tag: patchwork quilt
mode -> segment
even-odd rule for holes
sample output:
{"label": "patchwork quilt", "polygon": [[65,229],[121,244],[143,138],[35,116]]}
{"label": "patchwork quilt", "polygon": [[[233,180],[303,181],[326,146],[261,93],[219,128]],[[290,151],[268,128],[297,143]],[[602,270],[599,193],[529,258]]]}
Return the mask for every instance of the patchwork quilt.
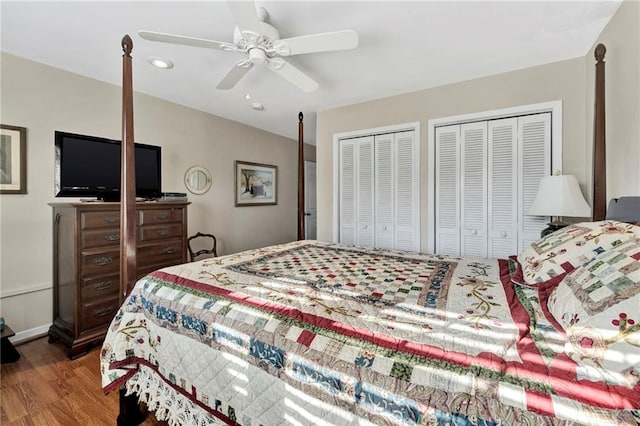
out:
{"label": "patchwork quilt", "polygon": [[585,379],[577,373],[576,363],[562,351],[568,338],[547,322],[539,305],[537,289],[512,283],[515,261],[449,257],[363,248],[313,241],[300,241],[162,269],[141,279],[112,322],[101,350],[101,369],[105,393],[125,385],[162,418],[173,424],[308,425],[562,425],[567,424],[640,425],[640,389]]}

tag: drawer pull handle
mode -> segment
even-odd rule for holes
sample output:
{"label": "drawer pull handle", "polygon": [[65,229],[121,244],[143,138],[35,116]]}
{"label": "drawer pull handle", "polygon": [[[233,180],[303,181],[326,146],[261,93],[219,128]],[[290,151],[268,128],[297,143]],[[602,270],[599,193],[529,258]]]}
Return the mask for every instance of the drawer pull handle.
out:
{"label": "drawer pull handle", "polygon": [[158,229],[157,234],[161,236],[165,236],[169,234],[169,231],[166,229],[161,229],[163,230],[159,230]]}
{"label": "drawer pull handle", "polygon": [[117,223],[119,218],[117,217],[105,217],[104,220],[104,222],[112,224],[115,223]]}
{"label": "drawer pull handle", "polygon": [[120,239],[120,238],[119,234],[112,234],[110,235],[106,235],[104,238],[105,240],[110,241],[119,241]]}
{"label": "drawer pull handle", "polygon": [[173,247],[167,247],[169,248],[165,248],[164,251],[165,254],[172,254],[177,252],[177,249]]}
{"label": "drawer pull handle", "polygon": [[113,281],[105,281],[95,285],[95,289],[98,290],[105,290],[111,288],[113,285]]}
{"label": "drawer pull handle", "polygon": [[157,217],[157,219],[162,220],[166,220],[170,217],[169,216],[168,214],[158,214]]}
{"label": "drawer pull handle", "polygon": [[114,309],[113,307],[108,307],[104,308],[98,309],[94,311],[94,316],[98,317],[102,317],[110,314]]}
{"label": "drawer pull handle", "polygon": [[102,266],[110,264],[113,262],[113,258],[111,257],[100,257],[102,258],[95,259],[93,260],[93,264],[100,266]]}

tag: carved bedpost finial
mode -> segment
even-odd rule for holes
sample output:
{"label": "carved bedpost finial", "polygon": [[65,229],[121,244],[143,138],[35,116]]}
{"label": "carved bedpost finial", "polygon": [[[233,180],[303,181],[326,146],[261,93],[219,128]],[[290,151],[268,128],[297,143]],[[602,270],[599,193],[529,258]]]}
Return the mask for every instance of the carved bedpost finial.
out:
{"label": "carved bedpost finial", "polygon": [[303,119],[303,113],[301,112],[299,112],[298,117],[300,123],[302,123]]}
{"label": "carved bedpost finial", "polygon": [[602,62],[606,53],[606,46],[601,43],[596,46],[595,51],[595,58],[597,62]]}
{"label": "carved bedpost finial", "polygon": [[133,44],[132,40],[128,34],[126,34],[122,39],[121,43],[125,56],[129,56],[130,58],[133,45]]}

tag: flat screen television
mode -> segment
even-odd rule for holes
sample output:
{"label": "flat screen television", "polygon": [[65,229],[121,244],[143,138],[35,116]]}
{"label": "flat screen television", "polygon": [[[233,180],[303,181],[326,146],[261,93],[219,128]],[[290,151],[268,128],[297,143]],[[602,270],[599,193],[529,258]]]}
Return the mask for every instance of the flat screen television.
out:
{"label": "flat screen television", "polygon": [[[121,171],[121,141],[57,131],[55,135],[55,197],[95,197],[100,200],[109,201],[120,201]],[[161,193],[161,147],[157,146],[135,143],[135,157],[136,197],[151,199],[159,197]]]}

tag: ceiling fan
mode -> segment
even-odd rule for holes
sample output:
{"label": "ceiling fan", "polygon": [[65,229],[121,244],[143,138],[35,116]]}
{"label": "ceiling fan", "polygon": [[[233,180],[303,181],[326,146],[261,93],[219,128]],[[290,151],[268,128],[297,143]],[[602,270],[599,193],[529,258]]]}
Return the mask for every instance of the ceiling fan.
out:
{"label": "ceiling fan", "polygon": [[215,49],[245,54],[245,58],[237,62],[216,87],[223,90],[233,88],[248,71],[257,64],[265,64],[271,70],[305,92],[312,92],[319,87],[317,82],[287,61],[283,57],[310,53],[352,49],[358,46],[358,34],[352,30],[323,33],[280,39],[278,30],[266,22],[267,14],[265,8],[257,8],[254,2],[227,0],[236,23],[233,36],[233,43],[224,42],[191,37],[143,30],[138,31],[139,36],[147,40]]}

